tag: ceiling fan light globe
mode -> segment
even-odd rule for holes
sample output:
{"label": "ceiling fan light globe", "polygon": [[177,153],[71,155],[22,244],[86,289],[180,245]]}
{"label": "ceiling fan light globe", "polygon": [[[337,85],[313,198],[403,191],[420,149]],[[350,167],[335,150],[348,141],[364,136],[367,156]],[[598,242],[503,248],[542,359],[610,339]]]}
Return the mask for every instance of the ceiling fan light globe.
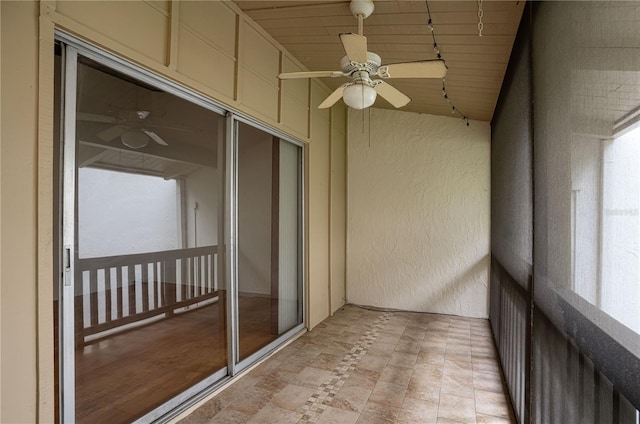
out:
{"label": "ceiling fan light globe", "polygon": [[149,141],[149,137],[145,134],[141,132],[135,131],[127,131],[121,135],[121,141],[123,145],[132,149],[139,149],[144,147],[148,145]]}
{"label": "ceiling fan light globe", "polygon": [[367,108],[373,105],[376,99],[377,94],[374,88],[364,84],[354,84],[345,88],[343,94],[343,99],[346,105],[354,109],[362,109]]}

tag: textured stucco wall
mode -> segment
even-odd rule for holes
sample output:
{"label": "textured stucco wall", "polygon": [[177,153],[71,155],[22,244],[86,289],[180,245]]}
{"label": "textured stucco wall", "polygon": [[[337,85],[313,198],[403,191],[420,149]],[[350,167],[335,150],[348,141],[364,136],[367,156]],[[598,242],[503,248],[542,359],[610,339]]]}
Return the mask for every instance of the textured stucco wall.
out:
{"label": "textured stucco wall", "polygon": [[490,127],[488,123],[473,121],[468,128],[460,119],[377,109],[349,113],[348,154],[347,298],[348,303],[474,317],[488,317],[488,289],[490,234]]}

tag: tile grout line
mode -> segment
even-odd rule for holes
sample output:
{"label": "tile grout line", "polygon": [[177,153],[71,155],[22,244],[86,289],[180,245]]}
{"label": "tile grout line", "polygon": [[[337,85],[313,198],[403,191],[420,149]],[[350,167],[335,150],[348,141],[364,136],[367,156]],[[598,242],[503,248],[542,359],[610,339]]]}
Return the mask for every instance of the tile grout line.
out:
{"label": "tile grout line", "polygon": [[355,369],[358,364],[378,337],[378,333],[386,324],[393,315],[391,312],[386,312],[378,317],[369,330],[364,333],[336,367],[331,371],[331,376],[321,383],[316,390],[308,399],[297,411],[297,424],[311,424],[316,422],[339,390]]}

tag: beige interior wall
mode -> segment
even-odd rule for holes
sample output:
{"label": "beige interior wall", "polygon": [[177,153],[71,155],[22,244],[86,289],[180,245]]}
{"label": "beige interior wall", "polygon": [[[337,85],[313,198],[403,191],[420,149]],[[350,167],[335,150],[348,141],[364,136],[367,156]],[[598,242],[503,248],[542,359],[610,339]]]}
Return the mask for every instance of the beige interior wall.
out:
{"label": "beige interior wall", "polygon": [[357,304],[389,308],[486,318],[488,314],[488,284],[490,256],[490,124],[473,120],[468,127],[458,118],[369,108],[365,113],[349,113],[348,148],[348,244],[347,257],[348,301]]}
{"label": "beige interior wall", "polygon": [[[0,188],[2,185],[2,100],[2,56],[0,53]],[[0,243],[0,306],[1,308],[2,278],[2,243]],[[1,52],[2,40],[2,6],[0,3],[0,50]],[[0,312],[0,357],[1,359],[2,347],[2,315]],[[1,231],[2,215],[2,197],[0,194],[0,229]],[[2,407],[1,384],[0,385],[0,421],[2,417]],[[0,382],[3,381],[2,376],[3,376],[1,360],[0,358]]]}
{"label": "beige interior wall", "polygon": [[0,26],[2,33],[2,101],[1,129],[2,149],[1,155],[2,183],[0,190],[2,201],[0,236],[2,258],[0,306],[2,346],[1,357],[2,380],[1,387],[2,408],[0,422],[6,423],[35,422],[37,408],[36,339],[37,299],[36,284],[36,199],[37,155],[38,37],[38,4],[29,2],[1,2],[2,18]]}
{"label": "beige interior wall", "polygon": [[53,273],[52,235],[53,229],[52,208],[54,204],[52,184],[53,28],[57,27],[236,110],[251,116],[308,144],[307,160],[308,227],[308,259],[309,326],[314,326],[330,314],[330,247],[332,238],[340,239],[341,234],[329,230],[331,189],[340,190],[340,177],[330,178],[330,136],[340,132],[339,123],[332,124],[329,111],[317,111],[316,106],[329,91],[322,84],[305,80],[282,83],[276,78],[279,71],[303,69],[297,61],[234,5],[226,2],[199,2],[143,1],[117,2],[48,1],[40,3],[1,1],[2,61],[1,194],[1,313],[1,422],[47,422],[53,419],[52,277]]}

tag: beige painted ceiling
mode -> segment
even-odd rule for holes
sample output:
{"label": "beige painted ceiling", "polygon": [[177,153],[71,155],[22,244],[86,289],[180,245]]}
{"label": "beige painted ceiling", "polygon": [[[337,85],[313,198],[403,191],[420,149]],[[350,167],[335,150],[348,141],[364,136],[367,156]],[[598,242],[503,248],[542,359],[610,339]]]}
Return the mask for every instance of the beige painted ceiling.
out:
{"label": "beige painted ceiling", "polygon": [[[481,38],[478,34],[478,3],[474,1],[429,1],[436,40],[448,67],[446,83],[449,98],[460,111],[471,119],[486,121],[491,120],[524,6],[524,1],[490,1],[484,0],[482,4],[484,29]],[[310,70],[340,70],[340,59],[345,55],[337,34],[347,32],[357,32],[357,21],[350,12],[349,1],[328,0],[324,1],[239,1],[234,2]],[[425,1],[393,0],[376,0],[374,13],[364,21],[364,34],[368,40],[368,50],[381,55],[383,64],[430,59],[436,59],[432,36],[427,24],[427,9]],[[389,79],[389,83],[412,98],[411,102],[401,109],[407,111],[452,116],[452,110],[442,93],[442,79]],[[345,82],[345,78],[322,78],[323,82],[333,90]],[[374,107],[394,109],[389,103],[379,98]]]}

